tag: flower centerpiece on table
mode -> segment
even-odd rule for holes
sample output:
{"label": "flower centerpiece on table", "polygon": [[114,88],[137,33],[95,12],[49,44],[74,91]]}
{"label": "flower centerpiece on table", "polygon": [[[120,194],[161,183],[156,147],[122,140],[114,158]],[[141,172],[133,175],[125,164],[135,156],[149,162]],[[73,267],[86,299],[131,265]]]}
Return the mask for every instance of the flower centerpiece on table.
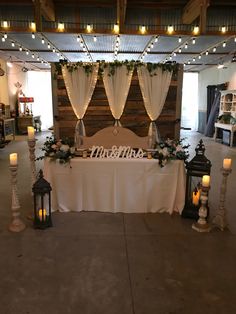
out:
{"label": "flower centerpiece on table", "polygon": [[183,160],[185,161],[189,156],[188,148],[190,145],[188,144],[184,145],[183,143],[184,139],[177,140],[173,140],[167,139],[167,140],[159,142],[156,147],[156,150],[152,157],[159,160],[159,166],[164,167],[166,163],[170,160]]}
{"label": "flower centerpiece on table", "polygon": [[63,139],[58,140],[51,136],[52,137],[46,137],[46,140],[43,145],[42,150],[44,153],[44,155],[37,158],[36,160],[40,160],[45,158],[47,157],[51,159],[52,160],[59,160],[60,163],[66,163],[70,161],[75,155],[75,149],[76,148],[71,145],[71,141],[69,139],[61,140]]}

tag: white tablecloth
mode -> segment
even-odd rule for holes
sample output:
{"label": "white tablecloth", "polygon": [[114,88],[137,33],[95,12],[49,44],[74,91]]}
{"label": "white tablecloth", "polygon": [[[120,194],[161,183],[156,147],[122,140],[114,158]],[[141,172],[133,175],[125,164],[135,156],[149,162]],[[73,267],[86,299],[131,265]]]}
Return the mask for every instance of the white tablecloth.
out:
{"label": "white tablecloth", "polygon": [[172,161],[162,168],[159,165],[157,160],[139,159],[92,159],[75,158],[71,160],[71,167],[48,159],[44,161],[44,178],[49,181],[52,187],[52,211],[58,210],[62,212],[75,211],[91,211],[114,212],[136,213],[151,212],[167,212],[171,214],[175,211],[181,213],[184,206],[185,194],[185,169],[183,161]]}

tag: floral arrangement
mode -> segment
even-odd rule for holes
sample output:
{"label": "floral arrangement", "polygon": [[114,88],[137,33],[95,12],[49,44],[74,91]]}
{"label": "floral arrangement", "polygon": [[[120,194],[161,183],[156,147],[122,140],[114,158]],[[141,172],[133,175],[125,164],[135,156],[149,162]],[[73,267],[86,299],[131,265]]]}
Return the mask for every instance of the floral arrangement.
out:
{"label": "floral arrangement", "polygon": [[167,140],[159,142],[156,147],[156,150],[152,157],[159,160],[159,166],[164,167],[166,163],[170,160],[183,160],[185,161],[189,156],[188,148],[190,145],[188,144],[184,145],[183,143],[184,139],[177,140],[173,140],[167,139]]}
{"label": "floral arrangement", "polygon": [[44,155],[37,158],[36,160],[40,160],[45,158],[48,157],[52,159],[53,160],[59,160],[60,163],[66,163],[70,161],[70,159],[74,157],[75,152],[75,148],[71,145],[71,141],[68,139],[62,140],[58,140],[51,136],[52,137],[46,137],[46,140],[43,145],[42,150],[44,153]]}

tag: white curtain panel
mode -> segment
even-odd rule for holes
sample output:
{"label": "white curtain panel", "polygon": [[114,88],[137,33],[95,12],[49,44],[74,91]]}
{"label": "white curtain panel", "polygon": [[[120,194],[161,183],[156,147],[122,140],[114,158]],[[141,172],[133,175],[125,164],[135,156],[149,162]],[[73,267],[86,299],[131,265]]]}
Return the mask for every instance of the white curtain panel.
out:
{"label": "white curtain panel", "polygon": [[98,63],[94,64],[94,65],[91,73],[86,73],[83,67],[80,66],[76,69],[71,72],[68,69],[66,65],[62,66],[62,72],[65,83],[66,88],[68,95],[70,101],[73,109],[78,119],[82,119],[87,109],[89,103],[91,99],[96,83],[98,74],[99,64]]}
{"label": "white curtain panel", "polygon": [[145,107],[148,115],[151,121],[155,121],[159,116],[163,108],[165,102],[172,76],[172,72],[167,71],[163,71],[160,67],[157,68],[154,73],[150,74],[146,66],[142,65],[137,69],[139,81],[140,86],[144,102]]}
{"label": "white curtain panel", "polygon": [[114,75],[109,75],[109,65],[105,68],[104,73],[103,80],[107,97],[108,99],[109,104],[113,117],[117,120],[119,120],[123,112],[126,101],[130,86],[132,77],[133,71],[128,71],[126,65],[123,65],[116,68],[115,71]]}

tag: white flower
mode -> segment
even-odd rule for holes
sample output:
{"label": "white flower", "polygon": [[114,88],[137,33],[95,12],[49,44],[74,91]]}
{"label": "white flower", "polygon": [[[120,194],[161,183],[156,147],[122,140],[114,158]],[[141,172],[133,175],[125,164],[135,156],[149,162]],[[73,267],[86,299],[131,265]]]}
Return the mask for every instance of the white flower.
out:
{"label": "white flower", "polygon": [[65,152],[69,151],[70,148],[69,145],[62,144],[60,148],[61,151]]}
{"label": "white flower", "polygon": [[176,152],[180,152],[184,150],[183,149],[181,145],[177,145],[176,150]]}
{"label": "white flower", "polygon": [[75,153],[75,147],[70,147],[70,153],[73,154]]}
{"label": "white flower", "polygon": [[162,149],[162,153],[164,157],[167,157],[169,154],[167,147],[165,147]]}

